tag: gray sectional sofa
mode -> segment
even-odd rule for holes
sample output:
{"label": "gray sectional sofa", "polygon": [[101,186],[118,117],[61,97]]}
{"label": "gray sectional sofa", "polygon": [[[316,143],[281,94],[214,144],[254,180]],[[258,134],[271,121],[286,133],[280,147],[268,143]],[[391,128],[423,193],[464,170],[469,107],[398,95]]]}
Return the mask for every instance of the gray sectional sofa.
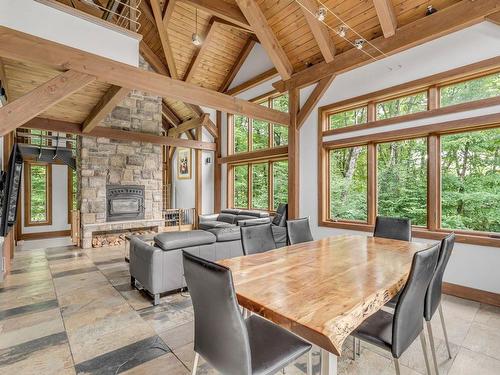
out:
{"label": "gray sectional sofa", "polygon": [[[243,255],[241,241],[240,226],[268,223],[272,220],[267,212],[232,210],[223,210],[221,214],[200,216],[199,230],[180,232],[168,232],[160,233],[154,236],[154,245],[147,244],[142,236],[137,236],[130,239],[130,246],[129,265],[132,285],[136,287],[136,281],[154,297],[154,305],[158,304],[160,293],[178,290],[186,286],[183,274],[182,257],[182,250],[187,251],[203,258],[214,261]],[[286,227],[282,224],[287,221],[278,213],[273,222],[283,225],[272,225],[273,232],[277,246],[281,247],[286,245]]]}

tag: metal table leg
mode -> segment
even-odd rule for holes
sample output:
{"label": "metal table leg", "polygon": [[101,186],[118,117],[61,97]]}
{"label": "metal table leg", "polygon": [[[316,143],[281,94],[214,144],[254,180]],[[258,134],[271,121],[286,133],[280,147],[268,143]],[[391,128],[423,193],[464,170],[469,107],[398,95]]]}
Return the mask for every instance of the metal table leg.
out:
{"label": "metal table leg", "polygon": [[321,349],[321,375],[337,375],[337,356],[323,349]]}

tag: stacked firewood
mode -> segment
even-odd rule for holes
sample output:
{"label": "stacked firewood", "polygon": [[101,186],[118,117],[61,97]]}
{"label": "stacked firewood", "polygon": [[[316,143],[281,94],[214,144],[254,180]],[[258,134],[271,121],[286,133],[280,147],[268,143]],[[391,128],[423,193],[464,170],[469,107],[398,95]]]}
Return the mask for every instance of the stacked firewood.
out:
{"label": "stacked firewood", "polygon": [[118,234],[109,234],[95,235],[92,240],[92,248],[98,248],[108,246],[117,246],[125,244],[125,236],[129,234],[132,235],[141,235],[153,233],[157,233],[152,230],[140,230]]}

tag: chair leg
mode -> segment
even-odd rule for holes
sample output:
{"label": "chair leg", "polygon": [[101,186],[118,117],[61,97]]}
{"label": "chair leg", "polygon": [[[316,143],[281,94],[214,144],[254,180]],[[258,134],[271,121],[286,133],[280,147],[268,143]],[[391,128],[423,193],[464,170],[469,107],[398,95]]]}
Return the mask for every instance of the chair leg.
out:
{"label": "chair leg", "polygon": [[401,374],[400,370],[399,359],[395,358],[393,358],[394,363],[395,367],[396,375],[400,375]]}
{"label": "chair leg", "polygon": [[423,330],[420,334],[420,338],[425,361],[427,373],[428,375],[432,375],[430,364],[428,356],[426,341],[425,336]]}
{"label": "chair leg", "polygon": [[199,358],[199,354],[197,353],[195,353],[194,363],[193,364],[192,373],[190,374],[195,375],[196,375],[197,371],[198,364]]}
{"label": "chair leg", "polygon": [[357,344],[357,349],[356,351],[358,356],[360,356],[361,346],[361,341],[359,338],[357,341],[358,346]]}
{"label": "chair leg", "polygon": [[131,284],[132,287],[135,288],[135,278],[131,276],[130,280]]}
{"label": "chair leg", "polygon": [[153,295],[154,299],[153,304],[155,306],[159,304],[160,302],[160,295],[161,294],[157,293]]}
{"label": "chair leg", "polygon": [[439,311],[441,322],[445,340],[446,345],[449,357],[450,360],[452,357],[452,356],[450,348],[449,341],[446,328],[443,311],[442,309],[442,305],[440,302],[439,307]]}
{"label": "chair leg", "polygon": [[353,350],[352,360],[355,361],[356,357],[356,337],[353,336],[353,345],[352,352]]}
{"label": "chair leg", "polygon": [[433,359],[434,366],[435,372],[436,375],[439,375],[439,371],[438,366],[436,353],[435,344],[432,328],[431,322],[430,321],[426,321],[431,351],[431,352]]}
{"label": "chair leg", "polygon": [[312,353],[312,349],[310,349],[307,355],[307,375],[312,375],[312,368],[313,364]]}

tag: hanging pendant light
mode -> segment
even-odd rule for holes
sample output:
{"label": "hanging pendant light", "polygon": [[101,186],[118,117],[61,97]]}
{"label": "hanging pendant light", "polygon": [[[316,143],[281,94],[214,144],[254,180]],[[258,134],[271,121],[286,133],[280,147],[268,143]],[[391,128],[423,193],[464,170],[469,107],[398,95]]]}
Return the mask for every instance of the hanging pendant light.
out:
{"label": "hanging pendant light", "polygon": [[197,7],[195,10],[195,33],[192,34],[192,41],[193,45],[198,46],[199,46],[202,44],[202,40],[200,36],[197,32]]}

